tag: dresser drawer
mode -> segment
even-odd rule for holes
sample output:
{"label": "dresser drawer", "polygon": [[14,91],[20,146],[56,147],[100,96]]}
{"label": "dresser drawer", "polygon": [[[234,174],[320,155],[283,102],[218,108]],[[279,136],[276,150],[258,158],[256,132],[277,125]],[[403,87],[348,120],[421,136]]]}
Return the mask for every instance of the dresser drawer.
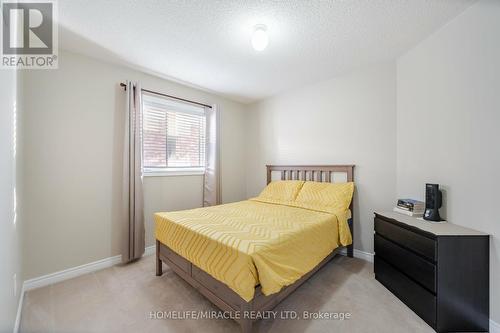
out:
{"label": "dresser drawer", "polygon": [[434,264],[386,239],[375,233],[374,243],[376,255],[380,257],[397,268],[401,271],[426,288],[436,294],[436,267]]}
{"label": "dresser drawer", "polygon": [[407,248],[417,253],[434,261],[437,259],[436,250],[436,241],[390,222],[385,221],[377,217],[375,219],[375,231],[386,238]]}
{"label": "dresser drawer", "polygon": [[377,255],[375,255],[375,278],[399,298],[417,314],[432,327],[435,327],[436,321],[436,297],[431,293],[420,286],[404,275],[387,263]]}

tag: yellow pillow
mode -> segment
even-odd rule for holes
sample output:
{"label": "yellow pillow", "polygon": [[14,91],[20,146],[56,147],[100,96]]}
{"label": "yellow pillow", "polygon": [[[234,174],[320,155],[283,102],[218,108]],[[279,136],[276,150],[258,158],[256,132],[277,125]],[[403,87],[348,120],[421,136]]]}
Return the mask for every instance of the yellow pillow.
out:
{"label": "yellow pillow", "polygon": [[273,181],[267,185],[264,189],[256,199],[260,201],[263,201],[275,203],[290,203],[294,201],[303,185],[305,181],[291,180],[284,180],[282,181]]}
{"label": "yellow pillow", "polygon": [[354,188],[354,182],[340,183],[331,183],[307,181],[302,187],[295,200],[294,205],[304,208],[311,209],[334,214],[346,213],[349,208],[352,199]]}

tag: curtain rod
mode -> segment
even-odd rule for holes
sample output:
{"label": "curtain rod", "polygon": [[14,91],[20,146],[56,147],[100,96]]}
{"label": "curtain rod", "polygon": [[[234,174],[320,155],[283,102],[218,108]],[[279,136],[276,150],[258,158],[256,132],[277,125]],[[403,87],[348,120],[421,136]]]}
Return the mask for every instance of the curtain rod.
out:
{"label": "curtain rod", "polygon": [[[209,108],[212,108],[212,106],[198,102],[182,98],[177,97],[170,95],[149,90],[145,89],[141,89],[142,92],[146,92],[152,94],[170,98],[190,103],[201,106]],[[122,87],[126,90],[127,85],[126,84],[122,82],[120,85]]]}

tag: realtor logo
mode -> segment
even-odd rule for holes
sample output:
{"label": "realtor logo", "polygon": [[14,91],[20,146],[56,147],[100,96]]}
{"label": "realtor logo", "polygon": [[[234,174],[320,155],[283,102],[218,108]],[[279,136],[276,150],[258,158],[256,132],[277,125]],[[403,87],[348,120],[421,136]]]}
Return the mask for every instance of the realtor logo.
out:
{"label": "realtor logo", "polygon": [[57,68],[57,34],[56,5],[55,1],[44,1],[29,0],[25,1],[2,1],[2,15],[2,51],[1,68],[7,68],[30,69],[53,69]]}

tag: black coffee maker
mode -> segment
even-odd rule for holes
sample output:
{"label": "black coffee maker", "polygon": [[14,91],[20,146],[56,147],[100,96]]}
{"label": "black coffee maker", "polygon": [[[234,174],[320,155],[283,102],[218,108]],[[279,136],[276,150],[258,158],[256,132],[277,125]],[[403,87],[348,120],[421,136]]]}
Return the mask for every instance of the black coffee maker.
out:
{"label": "black coffee maker", "polygon": [[439,209],[442,205],[442,194],[439,188],[439,184],[426,184],[426,191],[425,210],[423,218],[430,221],[441,221],[439,213]]}

